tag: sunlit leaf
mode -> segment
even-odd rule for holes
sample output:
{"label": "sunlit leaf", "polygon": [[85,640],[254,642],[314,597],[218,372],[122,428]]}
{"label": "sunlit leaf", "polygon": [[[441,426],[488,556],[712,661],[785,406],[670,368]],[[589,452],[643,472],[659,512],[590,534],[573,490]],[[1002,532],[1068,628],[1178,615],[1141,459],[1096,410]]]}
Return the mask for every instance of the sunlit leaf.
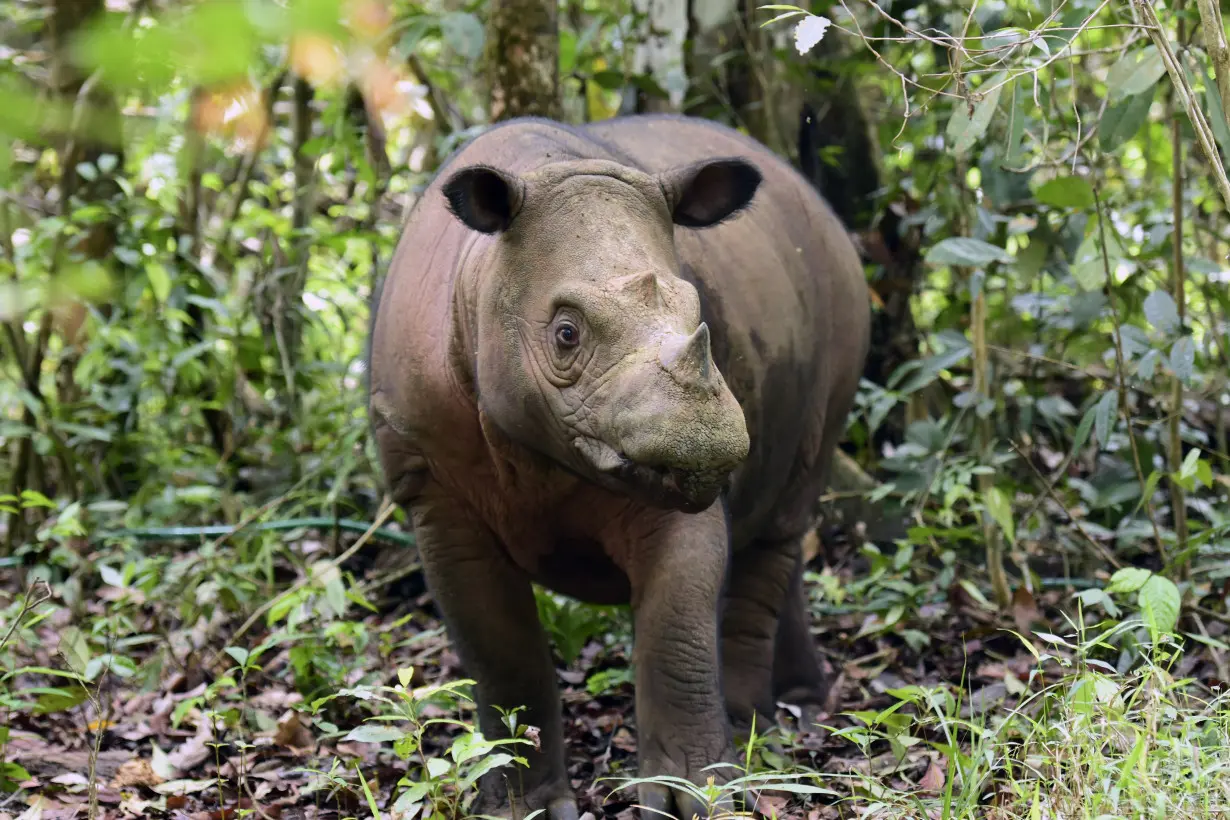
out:
{"label": "sunlit leaf", "polygon": [[1111,103],[1115,103],[1132,95],[1139,94],[1151,89],[1166,72],[1162,56],[1155,45],[1150,44],[1141,48],[1132,50],[1125,54],[1111,67],[1106,80]]}
{"label": "sunlit leaf", "polygon": [[1093,190],[1088,180],[1075,176],[1062,176],[1050,180],[1042,185],[1035,191],[1035,195],[1040,202],[1060,208],[1090,208],[1094,206],[1095,202]]}
{"label": "sunlit leaf", "polygon": [[1146,318],[1152,326],[1167,335],[1173,334],[1180,327],[1180,319],[1177,307],[1170,294],[1162,290],[1155,290],[1146,297],[1143,306]]}
{"label": "sunlit leaf", "polygon": [[951,237],[936,243],[926,255],[925,260],[928,264],[964,266],[980,266],[995,262],[1011,262],[1011,256],[1003,249],[979,239],[964,237]]}

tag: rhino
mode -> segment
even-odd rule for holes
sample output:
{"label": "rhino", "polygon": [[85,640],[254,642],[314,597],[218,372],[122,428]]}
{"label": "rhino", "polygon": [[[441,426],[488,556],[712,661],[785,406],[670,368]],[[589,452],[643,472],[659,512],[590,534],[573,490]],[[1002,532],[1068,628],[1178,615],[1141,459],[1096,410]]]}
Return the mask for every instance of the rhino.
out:
{"label": "rhino", "polygon": [[[822,196],[791,166],[755,140],[721,124],[677,115],[631,115],[577,127],[541,118],[510,119],[476,136],[447,159],[410,212],[374,304],[369,344],[369,418],[386,488],[412,524],[427,584],[465,673],[474,680],[479,729],[488,739],[509,736],[500,711],[523,707],[519,721],[540,728],[527,766],[496,770],[482,778],[473,810],[508,817],[542,809],[550,820],[575,820],[579,811],[566,769],[560,697],[548,638],[537,616],[533,583],[586,602],[631,605],[639,776],[725,782],[737,775],[733,739],[750,724],[769,726],[778,700],[815,708],[826,699],[826,680],[809,630],[801,552],[868,355],[870,307],[861,261],[849,235]],[[711,809],[669,781],[637,785],[641,807],[686,817]]]}

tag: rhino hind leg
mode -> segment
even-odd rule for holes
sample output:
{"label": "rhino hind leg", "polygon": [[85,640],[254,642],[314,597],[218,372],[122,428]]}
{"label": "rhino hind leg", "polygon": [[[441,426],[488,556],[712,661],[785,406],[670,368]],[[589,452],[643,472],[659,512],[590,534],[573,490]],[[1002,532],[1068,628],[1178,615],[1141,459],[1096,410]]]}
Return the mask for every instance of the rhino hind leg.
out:
{"label": "rhino hind leg", "polygon": [[444,619],[448,634],[466,675],[475,680],[479,728],[487,739],[507,738],[509,733],[496,706],[506,710],[525,707],[517,716],[518,725],[539,726],[538,749],[521,744],[507,750],[526,759],[530,767],[512,765],[496,769],[482,776],[473,812],[516,819],[543,808],[546,820],[577,820],[578,810],[566,771],[560,701],[548,639],[539,620],[531,583],[511,562],[494,536],[462,505],[429,489],[412,506],[411,513],[429,590]]}
{"label": "rhino hind leg", "polygon": [[722,623],[723,684],[727,711],[737,737],[745,741],[753,728],[758,736],[766,735],[775,725],[775,701],[774,696],[775,648],[780,630],[779,624],[801,550],[800,539],[754,541],[734,555],[729,572]]}
{"label": "rhino hind leg", "polygon": [[804,580],[801,554],[793,572],[778,623],[774,649],[773,670],[773,700],[797,706],[801,711],[799,726],[812,731],[820,713],[828,711],[831,682],[823,670],[811,631]]}

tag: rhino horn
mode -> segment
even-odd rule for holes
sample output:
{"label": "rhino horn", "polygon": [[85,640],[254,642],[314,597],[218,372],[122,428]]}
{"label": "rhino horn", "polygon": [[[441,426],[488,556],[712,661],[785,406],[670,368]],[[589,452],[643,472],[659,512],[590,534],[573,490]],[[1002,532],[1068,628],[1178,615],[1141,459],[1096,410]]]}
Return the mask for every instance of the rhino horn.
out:
{"label": "rhino horn", "polygon": [[709,387],[714,386],[714,368],[711,356],[709,327],[702,321],[695,331],[689,336],[684,337],[680,334],[663,343],[659,353],[659,360],[663,368],[667,370],[676,381],[682,384]]}
{"label": "rhino horn", "polygon": [[659,281],[657,275],[651,271],[646,271],[641,273],[633,274],[622,278],[617,281],[617,286],[620,292],[626,294],[638,302],[647,306],[656,308],[662,306],[663,300]]}

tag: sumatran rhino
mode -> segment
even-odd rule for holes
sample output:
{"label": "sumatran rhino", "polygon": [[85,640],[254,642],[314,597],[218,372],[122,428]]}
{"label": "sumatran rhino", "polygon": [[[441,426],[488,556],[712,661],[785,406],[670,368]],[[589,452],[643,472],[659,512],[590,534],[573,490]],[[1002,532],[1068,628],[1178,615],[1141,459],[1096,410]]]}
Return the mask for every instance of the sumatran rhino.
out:
{"label": "sumatran rhino", "polygon": [[[827,204],[790,166],[758,143],[716,123],[682,117],[634,116],[574,128],[542,119],[515,119],[485,132],[451,156],[410,214],[377,302],[370,351],[370,414],[387,486],[412,521],[427,581],[467,675],[475,678],[480,727],[488,738],[508,735],[497,708],[526,707],[519,721],[539,726],[541,750],[528,752],[529,769],[499,770],[483,779],[477,810],[507,815],[543,808],[551,820],[572,820],[578,813],[566,770],[559,696],[549,643],[538,618],[531,581],[587,602],[632,604],[639,776],[674,775],[699,783],[736,776],[732,735],[755,716],[760,727],[780,700],[806,705],[824,701],[825,684],[808,628],[800,550],[858,384],[869,342],[869,301],[856,248]],[[685,816],[706,811],[685,791],[650,783],[639,787],[643,806]]]}

